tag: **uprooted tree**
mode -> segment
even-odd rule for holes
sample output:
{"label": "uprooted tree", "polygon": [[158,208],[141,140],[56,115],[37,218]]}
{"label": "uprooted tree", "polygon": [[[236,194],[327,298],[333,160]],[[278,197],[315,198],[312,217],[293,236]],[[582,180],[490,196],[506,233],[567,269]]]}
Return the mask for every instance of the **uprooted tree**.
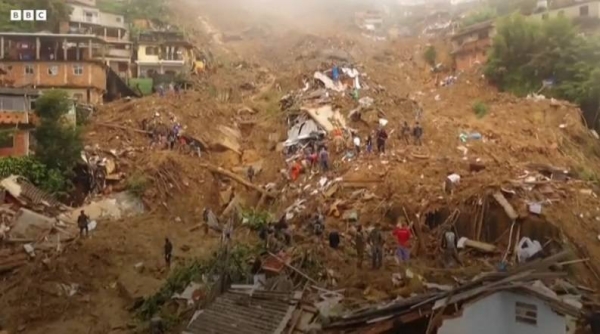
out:
{"label": "uprooted tree", "polygon": [[[485,70],[486,76],[502,90],[511,92],[521,96],[542,90],[545,95],[578,103],[581,107],[590,127],[598,129],[598,113],[600,106],[599,88],[600,78],[600,65],[597,61],[600,57],[600,42],[599,38],[584,37],[579,35],[572,23],[564,18],[551,19],[538,23],[527,20],[522,15],[512,15],[499,21],[496,35]],[[543,85],[544,80],[549,84]]]}

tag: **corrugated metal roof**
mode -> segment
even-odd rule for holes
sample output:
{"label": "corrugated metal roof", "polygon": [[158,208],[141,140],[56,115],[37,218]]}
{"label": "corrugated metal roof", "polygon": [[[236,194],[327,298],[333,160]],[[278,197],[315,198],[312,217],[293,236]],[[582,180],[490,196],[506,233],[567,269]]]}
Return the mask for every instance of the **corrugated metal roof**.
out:
{"label": "corrugated metal roof", "polygon": [[193,334],[269,334],[280,333],[290,319],[301,295],[300,292],[253,291],[251,296],[248,290],[235,290],[231,289],[220,296],[199,315],[190,325],[186,331]]}
{"label": "corrugated metal roof", "polygon": [[19,176],[11,175],[11,176],[0,181],[0,185],[12,195],[16,199],[27,202],[34,205],[45,203],[51,206],[57,206],[61,204],[55,198],[31,184],[24,178]]}

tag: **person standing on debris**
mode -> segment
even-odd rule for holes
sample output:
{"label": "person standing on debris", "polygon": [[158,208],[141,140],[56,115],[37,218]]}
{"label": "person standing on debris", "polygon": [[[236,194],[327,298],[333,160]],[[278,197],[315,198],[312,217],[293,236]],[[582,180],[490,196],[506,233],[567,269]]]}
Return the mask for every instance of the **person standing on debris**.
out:
{"label": "person standing on debris", "polygon": [[363,231],[362,226],[359,225],[357,228],[355,238],[354,238],[357,255],[358,259],[357,260],[357,266],[360,270],[362,268],[362,264],[364,256],[366,245],[365,237]]}
{"label": "person standing on debris", "polygon": [[77,221],[79,229],[80,229],[80,237],[83,237],[83,233],[85,230],[85,236],[87,237],[89,233],[88,225],[89,223],[89,217],[85,214],[84,210],[82,210],[79,216]]}
{"label": "person standing on debris", "polygon": [[414,141],[415,145],[421,146],[422,144],[422,140],[423,130],[419,122],[416,122],[415,126],[413,130]]}
{"label": "person standing on debris", "polygon": [[373,146],[371,133],[369,133],[366,139],[366,150],[368,154],[372,153],[372,150]]}
{"label": "person standing on debris", "polygon": [[338,66],[337,65],[333,65],[332,72],[332,78],[335,84],[339,83],[340,77],[340,71]]}
{"label": "person standing on debris", "polygon": [[247,170],[247,175],[249,182],[251,182],[252,184],[255,174],[255,170],[253,166],[251,165],[250,165]]}
{"label": "person standing on debris", "polygon": [[170,268],[171,264],[172,254],[173,246],[169,239],[167,238],[165,238],[164,251],[164,257],[167,268]]}
{"label": "person standing on debris", "polygon": [[380,227],[378,222],[374,227],[370,233],[368,238],[368,242],[371,248],[372,266],[374,270],[382,267],[383,258],[384,240]]}
{"label": "person standing on debris", "polygon": [[329,246],[334,249],[338,249],[338,248],[340,244],[340,237],[339,232],[335,231],[333,231],[329,233]]}
{"label": "person standing on debris", "polygon": [[408,261],[410,257],[409,242],[411,238],[411,232],[409,228],[404,224],[400,224],[394,229],[393,234],[397,240],[398,246],[396,252],[396,258],[400,264],[400,261],[404,262]]}
{"label": "person standing on debris", "polygon": [[275,232],[275,236],[280,239],[283,238],[283,242],[284,241],[286,246],[289,246],[291,243],[291,235],[289,231],[289,226],[287,222],[286,213],[284,213],[280,220],[276,223],[274,228]]}
{"label": "person standing on debris", "polygon": [[324,147],[322,147],[320,152],[319,155],[319,159],[321,166],[323,172],[327,172],[329,169],[329,154],[326,148]]}
{"label": "person standing on debris", "polygon": [[175,145],[176,137],[174,133],[175,132],[170,132],[167,138],[168,149],[173,150]]}
{"label": "person standing on debris", "polygon": [[409,139],[411,130],[409,124],[408,126],[408,122],[405,121],[402,127],[401,132],[401,138],[407,145],[411,142],[410,141]]}
{"label": "person standing on debris", "polygon": [[324,219],[321,213],[317,213],[315,216],[313,226],[313,232],[315,236],[319,237],[323,234],[324,230]]}
{"label": "person standing on debris", "polygon": [[291,168],[290,169],[290,177],[292,181],[296,181],[300,175],[301,171],[302,171],[302,167],[301,163],[297,160],[295,160],[292,164]]}
{"label": "person standing on debris", "polygon": [[385,144],[388,138],[388,134],[387,133],[383,127],[381,127],[378,132],[377,135],[377,148],[379,153],[381,154],[385,153]]}
{"label": "person standing on debris", "polygon": [[360,153],[360,147],[361,143],[360,138],[359,136],[355,134],[353,140],[354,145],[357,157]]}
{"label": "person standing on debris", "polygon": [[456,261],[461,266],[461,262],[458,255],[457,248],[457,242],[456,235],[452,229],[448,228],[444,234],[442,240],[442,248],[444,251],[444,263],[449,266],[453,266],[452,260]]}

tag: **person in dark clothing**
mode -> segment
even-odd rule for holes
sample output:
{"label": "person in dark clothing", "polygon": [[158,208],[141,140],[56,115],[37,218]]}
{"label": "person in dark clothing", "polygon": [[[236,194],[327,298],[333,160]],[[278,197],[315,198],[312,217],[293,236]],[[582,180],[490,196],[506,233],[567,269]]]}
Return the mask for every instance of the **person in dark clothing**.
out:
{"label": "person in dark clothing", "polygon": [[340,241],[340,236],[338,232],[336,231],[331,231],[329,235],[329,246],[334,249],[336,249],[339,247]]}
{"label": "person in dark clothing", "polygon": [[315,215],[313,226],[313,231],[315,235],[316,236],[320,236],[323,234],[324,228],[324,221],[323,216],[319,213]]}
{"label": "person in dark clothing", "polygon": [[355,245],[357,253],[358,260],[357,262],[357,266],[359,269],[362,268],[362,264],[364,256],[366,245],[365,235],[364,235],[363,231],[362,226],[358,225],[355,237]]}
{"label": "person in dark clothing", "polygon": [[175,145],[176,139],[176,135],[172,132],[168,135],[167,139],[168,147],[170,150],[173,150]]}
{"label": "person in dark clothing", "polygon": [[384,240],[380,227],[380,224],[376,224],[372,231],[370,233],[368,238],[368,242],[371,246],[372,264],[372,269],[377,269],[381,268],[383,260]]}
{"label": "person in dark clothing", "polygon": [[409,124],[408,126],[408,122],[405,121],[401,129],[401,133],[400,131],[401,136],[401,140],[402,140],[407,144],[411,143],[409,139],[411,130]]}
{"label": "person in dark clothing", "polygon": [[589,314],[586,319],[590,326],[592,334],[600,334],[600,312],[595,311]]}
{"label": "person in dark clothing", "polygon": [[422,140],[423,130],[419,122],[416,122],[415,126],[413,130],[413,133],[415,145],[422,145]]}
{"label": "person in dark clothing", "polygon": [[170,268],[172,256],[172,252],[173,246],[169,239],[167,238],[165,238],[164,251],[164,256],[167,268]]}
{"label": "person in dark clothing", "polygon": [[377,148],[379,153],[385,153],[385,144],[388,138],[388,135],[384,128],[382,128],[378,131],[377,140]]}
{"label": "person in dark clothing", "polygon": [[253,166],[250,166],[247,170],[247,176],[249,181],[252,182],[255,175],[255,170]]}
{"label": "person in dark clothing", "polygon": [[289,229],[289,225],[287,223],[286,219],[286,215],[285,213],[275,225],[274,228],[275,236],[279,238],[283,237],[285,244],[289,246],[291,243],[291,236],[288,229]]}
{"label": "person in dark clothing", "polygon": [[85,213],[83,210],[80,213],[80,214],[77,221],[79,229],[80,229],[80,237],[83,237],[83,233],[85,230],[85,235],[87,238],[89,231],[88,226],[89,222],[89,218]]}
{"label": "person in dark clothing", "polygon": [[369,134],[366,139],[366,147],[367,153],[372,153],[373,146],[371,134]]}

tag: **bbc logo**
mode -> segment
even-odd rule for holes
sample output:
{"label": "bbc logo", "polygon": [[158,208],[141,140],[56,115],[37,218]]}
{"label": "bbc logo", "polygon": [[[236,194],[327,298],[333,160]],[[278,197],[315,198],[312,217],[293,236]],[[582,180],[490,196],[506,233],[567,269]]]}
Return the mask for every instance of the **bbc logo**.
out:
{"label": "bbc logo", "polygon": [[10,21],[47,21],[47,10],[10,10]]}

